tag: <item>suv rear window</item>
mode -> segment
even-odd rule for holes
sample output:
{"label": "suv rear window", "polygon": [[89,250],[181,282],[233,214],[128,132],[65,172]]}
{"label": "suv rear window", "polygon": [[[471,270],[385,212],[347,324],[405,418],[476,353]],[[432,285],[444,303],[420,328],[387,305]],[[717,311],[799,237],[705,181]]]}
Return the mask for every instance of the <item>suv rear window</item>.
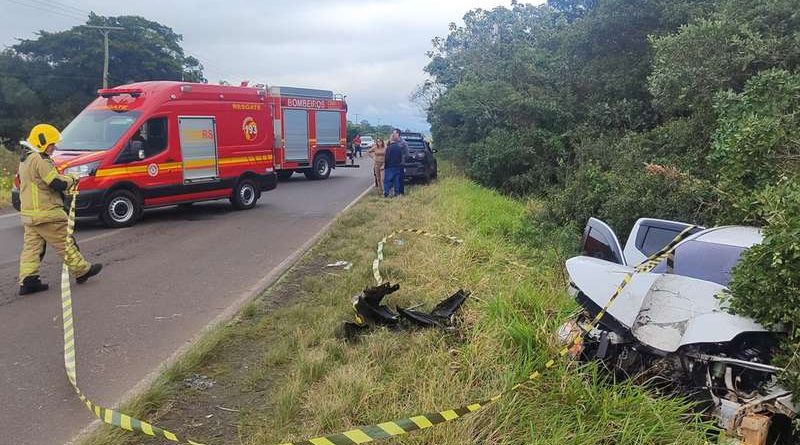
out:
{"label": "suv rear window", "polygon": [[425,145],[424,141],[420,140],[415,140],[411,139],[413,140],[406,140],[407,147],[410,149],[416,149],[420,150],[426,148]]}
{"label": "suv rear window", "polygon": [[739,261],[742,254],[747,248],[692,240],[679,245],[674,254],[674,265],[673,274],[686,276],[716,283],[727,287],[730,280],[730,271]]}

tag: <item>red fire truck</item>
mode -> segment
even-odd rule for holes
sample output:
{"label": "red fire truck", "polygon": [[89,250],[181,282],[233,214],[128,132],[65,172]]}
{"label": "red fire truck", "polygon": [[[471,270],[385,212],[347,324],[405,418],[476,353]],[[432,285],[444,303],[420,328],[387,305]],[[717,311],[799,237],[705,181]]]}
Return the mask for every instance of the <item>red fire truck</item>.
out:
{"label": "red fire truck", "polygon": [[[65,128],[53,157],[58,170],[80,176],[80,192],[76,209],[79,216],[96,215],[110,228],[134,225],[146,208],[228,198],[236,209],[249,209],[255,206],[262,192],[275,189],[277,181],[276,165],[285,172],[302,171],[314,179],[327,178],[335,164],[345,164],[345,123],[346,105],[343,99],[325,91],[280,87],[270,89],[159,81],[138,83],[98,91],[98,97]],[[16,208],[20,207],[16,186],[11,195]]]}
{"label": "red fire truck", "polygon": [[295,172],[302,172],[310,179],[326,179],[334,167],[346,165],[346,118],[347,106],[342,95],[334,95],[332,91],[287,87],[270,87],[269,98],[273,111],[274,127],[274,165],[280,179],[287,179]]}

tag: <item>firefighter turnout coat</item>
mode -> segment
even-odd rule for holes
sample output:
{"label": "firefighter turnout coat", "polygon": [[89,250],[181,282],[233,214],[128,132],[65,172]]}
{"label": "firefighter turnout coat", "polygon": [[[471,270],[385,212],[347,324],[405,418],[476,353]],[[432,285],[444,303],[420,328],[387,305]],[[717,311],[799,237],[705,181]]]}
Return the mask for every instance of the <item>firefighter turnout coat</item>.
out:
{"label": "firefighter turnout coat", "polygon": [[20,210],[24,231],[24,242],[21,254],[19,280],[21,285],[26,276],[38,276],[40,261],[44,254],[46,244],[54,248],[74,276],[80,276],[86,273],[91,266],[79,252],[73,238],[67,238],[67,215],[64,209],[62,192],[71,190],[75,185],[76,179],[58,173],[52,160],[45,154],[30,150],[22,160],[19,167],[20,193]]}

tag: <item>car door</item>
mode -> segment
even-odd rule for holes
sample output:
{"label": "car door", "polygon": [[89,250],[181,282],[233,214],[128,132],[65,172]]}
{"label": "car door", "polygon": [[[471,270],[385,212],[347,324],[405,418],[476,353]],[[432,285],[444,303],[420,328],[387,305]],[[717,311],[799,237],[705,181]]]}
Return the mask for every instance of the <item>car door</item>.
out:
{"label": "car door", "polygon": [[616,235],[609,225],[601,220],[592,217],[588,221],[583,234],[581,245],[581,249],[582,255],[593,257],[620,264],[627,264],[624,257],[622,248]]}
{"label": "car door", "polygon": [[125,169],[130,178],[135,176],[137,185],[142,188],[146,196],[159,193],[158,190],[164,190],[172,188],[180,183],[179,173],[180,169],[171,158],[171,148],[169,142],[169,131],[170,121],[167,115],[157,115],[151,117],[140,126],[136,130],[116,159],[115,165]]}
{"label": "car door", "polygon": [[[651,255],[659,251],[668,244],[680,233],[692,224],[666,220],[647,218],[640,218],[635,224],[627,240],[623,253],[628,265],[635,265],[644,261]],[[705,229],[698,226],[690,232],[692,234]]]}

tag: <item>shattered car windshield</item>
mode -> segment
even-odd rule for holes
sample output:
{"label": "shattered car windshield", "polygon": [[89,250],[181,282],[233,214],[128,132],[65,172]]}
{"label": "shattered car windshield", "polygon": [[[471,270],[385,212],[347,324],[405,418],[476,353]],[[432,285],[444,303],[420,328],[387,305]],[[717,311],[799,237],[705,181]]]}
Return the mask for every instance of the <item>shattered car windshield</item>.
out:
{"label": "shattered car windshield", "polygon": [[[742,254],[747,248],[692,240],[679,245],[675,252],[675,256],[673,274],[714,282],[721,285],[727,286],[730,280],[730,271],[739,261]],[[653,272],[662,272],[666,270],[666,265],[664,261]]]}

